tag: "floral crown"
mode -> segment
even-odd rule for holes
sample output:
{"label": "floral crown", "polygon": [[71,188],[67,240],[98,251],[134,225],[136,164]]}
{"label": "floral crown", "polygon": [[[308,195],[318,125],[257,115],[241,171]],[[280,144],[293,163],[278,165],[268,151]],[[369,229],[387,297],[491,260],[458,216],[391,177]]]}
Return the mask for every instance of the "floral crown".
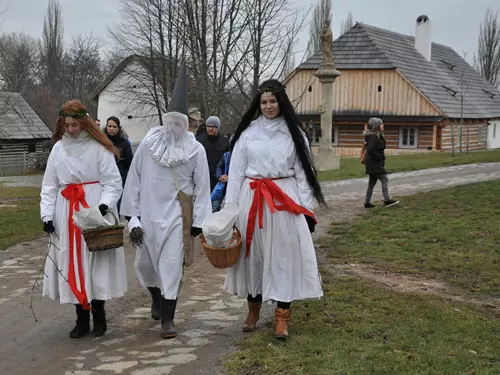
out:
{"label": "floral crown", "polygon": [[286,91],[286,87],[284,86],[278,85],[280,86],[277,85],[268,87],[262,88],[261,87],[258,91],[259,94],[262,94],[266,92],[269,92],[273,94]]}
{"label": "floral crown", "polygon": [[78,118],[82,118],[89,115],[86,109],[82,109],[75,112],[65,112],[61,110],[58,115],[62,118],[67,117]]}

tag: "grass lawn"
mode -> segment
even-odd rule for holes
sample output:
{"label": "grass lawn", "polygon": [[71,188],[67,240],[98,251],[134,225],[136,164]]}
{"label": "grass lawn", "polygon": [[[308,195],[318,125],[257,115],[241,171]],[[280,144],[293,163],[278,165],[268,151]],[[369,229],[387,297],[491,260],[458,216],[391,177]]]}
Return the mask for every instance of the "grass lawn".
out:
{"label": "grass lawn", "polygon": [[[453,158],[450,153],[430,153],[426,154],[387,156],[386,166],[389,173],[400,172],[433,168],[464,164],[470,164],[486,162],[500,162],[500,149],[493,151],[484,151],[472,152],[468,155],[464,153],[457,154]],[[340,169],[335,171],[319,172],[319,179],[323,181],[336,180],[365,177],[365,167],[359,162],[359,158],[342,158],[340,161]]]}
{"label": "grass lawn", "polygon": [[[31,240],[43,234],[42,225],[40,218],[40,211],[39,200],[40,189],[28,187],[7,187],[0,185],[0,205],[7,205],[0,208],[0,228],[3,228],[0,232],[0,250],[4,250],[9,247],[18,243]],[[7,207],[12,205],[15,207]]]}
{"label": "grass lawn", "polygon": [[267,327],[250,335],[239,344],[239,350],[228,358],[226,367],[230,375],[279,375],[395,374],[438,374],[442,375],[471,374],[500,374],[500,316],[487,312],[432,297],[404,294],[389,291],[352,277],[339,278],[323,273],[324,300],[318,302],[296,303],[292,309],[289,343],[278,343],[272,336],[275,327]]}
{"label": "grass lawn", "polygon": [[[434,296],[402,293],[390,290],[370,281],[351,276],[336,276],[322,271],[325,299],[319,301],[299,302],[293,304],[290,330],[291,338],[287,344],[278,343],[273,338],[274,323],[249,336],[239,344],[239,350],[227,358],[226,367],[231,375],[263,375],[280,374],[295,375],[377,374],[500,374],[500,312],[486,307],[451,301]],[[379,208],[368,211],[356,222],[349,225],[334,225],[330,235],[321,242],[328,248],[330,259],[335,263],[369,263],[375,267],[401,273],[417,274],[439,279],[468,290],[496,295],[500,294],[500,235],[498,217],[500,210],[500,181],[495,181],[405,197],[399,206],[389,209]]]}
{"label": "grass lawn", "polygon": [[353,227],[340,224],[332,226],[330,237],[324,238],[321,244],[330,250],[329,255],[334,263],[355,262],[372,264],[379,268],[386,269],[438,279],[473,292],[481,292],[493,294],[500,297],[500,181],[493,181],[405,197],[400,204],[392,209],[376,208],[369,211]]}

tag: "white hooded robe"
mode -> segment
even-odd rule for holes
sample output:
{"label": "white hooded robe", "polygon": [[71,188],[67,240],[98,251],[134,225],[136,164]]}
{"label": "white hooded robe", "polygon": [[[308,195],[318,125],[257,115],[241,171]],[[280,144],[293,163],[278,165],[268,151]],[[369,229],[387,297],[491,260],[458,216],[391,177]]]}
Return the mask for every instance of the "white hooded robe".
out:
{"label": "white hooded robe", "polygon": [[[193,134],[184,129],[181,138],[175,141],[165,135],[170,128],[185,122],[179,118],[180,114],[174,112],[164,115],[164,126],[159,126],[150,130],[139,146],[134,156],[126,182],[121,205],[121,215],[132,217],[129,227],[142,226],[145,233],[143,244],[136,249],[135,271],[142,287],[160,287],[164,299],[176,299],[181,286],[184,258],[181,207],[177,197],[178,191],[173,177],[174,169],[181,189],[185,194],[194,196],[193,219],[193,226],[200,228],[206,217],[211,214],[210,183],[208,164],[205,150],[195,139]],[[178,120],[178,124],[171,123]]]}

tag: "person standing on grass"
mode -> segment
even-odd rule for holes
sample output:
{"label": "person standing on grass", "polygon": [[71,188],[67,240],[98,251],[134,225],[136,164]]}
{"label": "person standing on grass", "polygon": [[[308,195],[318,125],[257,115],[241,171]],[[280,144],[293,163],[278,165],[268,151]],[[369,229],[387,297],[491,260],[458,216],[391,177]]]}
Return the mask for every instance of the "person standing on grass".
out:
{"label": "person standing on grass", "polygon": [[390,198],[388,187],[389,180],[385,168],[385,154],[386,142],[383,134],[384,128],[384,124],[380,118],[370,118],[368,122],[368,130],[364,132],[366,148],[366,157],[365,162],[366,172],[369,176],[369,180],[364,205],[365,208],[371,208],[375,207],[371,202],[373,190],[378,180],[381,181],[385,207],[389,207],[400,203]]}
{"label": "person standing on grass", "polygon": [[275,338],[287,340],[291,301],[319,298],[323,296],[316,255],[311,233],[315,230],[316,220],[313,212],[316,199],[321,205],[325,202],[313,163],[306,135],[301,128],[301,123],[287,95],[283,84],[276,80],[269,80],[262,83],[252,101],[249,109],[243,116],[231,143],[232,150],[225,204],[236,204],[239,209],[237,225],[244,239],[237,263],[229,269],[224,286],[226,292],[248,298],[248,314],[242,328],[245,333],[255,330],[263,301],[276,302],[275,319]]}
{"label": "person standing on grass", "polygon": [[103,251],[89,252],[80,230],[73,222],[73,212],[83,207],[98,206],[103,217],[110,210],[117,216],[116,204],[122,192],[122,181],[115,159],[119,152],[105,134],[96,127],[86,108],[79,101],[73,100],[63,105],[53,137],[55,143],[48,160],[42,183],[40,208],[44,231],[51,235],[51,245],[45,265],[43,289],[43,295],[53,299],[59,299],[61,303],[76,304],[77,324],[70,333],[70,338],[81,338],[90,331],[90,311],[92,310],[95,336],[103,336],[107,329],[104,305],[106,300],[123,297],[127,290],[127,282],[125,258],[123,247]]}

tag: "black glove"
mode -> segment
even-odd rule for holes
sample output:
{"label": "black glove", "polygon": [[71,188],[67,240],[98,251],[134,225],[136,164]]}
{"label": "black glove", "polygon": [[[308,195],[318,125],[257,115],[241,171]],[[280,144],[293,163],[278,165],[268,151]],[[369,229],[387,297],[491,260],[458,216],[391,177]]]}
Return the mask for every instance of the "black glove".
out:
{"label": "black glove", "polygon": [[310,232],[310,233],[314,233],[315,229],[315,224],[316,226],[315,220],[311,217],[307,215],[304,215],[306,219]]}
{"label": "black glove", "polygon": [[191,229],[191,234],[193,237],[197,237],[198,236],[202,233],[202,229],[201,228],[193,227]]}
{"label": "black glove", "polygon": [[99,210],[102,216],[103,216],[107,213],[108,209],[108,206],[106,204],[102,204],[100,205],[99,206]]}
{"label": "black glove", "polygon": [[47,221],[49,222],[44,222],[43,227],[43,231],[49,234],[54,233],[55,231],[55,229],[53,225],[53,221]]}

